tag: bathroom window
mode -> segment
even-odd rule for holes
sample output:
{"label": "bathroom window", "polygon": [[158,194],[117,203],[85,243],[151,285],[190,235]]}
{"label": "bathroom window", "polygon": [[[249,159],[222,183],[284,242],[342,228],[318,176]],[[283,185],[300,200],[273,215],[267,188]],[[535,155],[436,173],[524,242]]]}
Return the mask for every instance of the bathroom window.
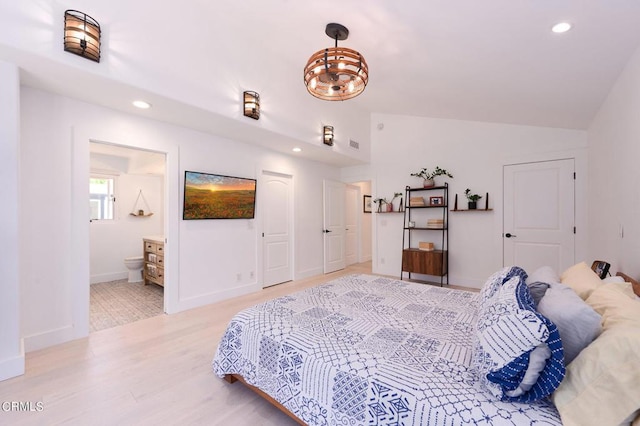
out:
{"label": "bathroom window", "polygon": [[91,175],[89,184],[90,192],[90,220],[113,220],[115,210],[114,206],[116,199],[115,194],[116,178],[113,176],[107,176]]}

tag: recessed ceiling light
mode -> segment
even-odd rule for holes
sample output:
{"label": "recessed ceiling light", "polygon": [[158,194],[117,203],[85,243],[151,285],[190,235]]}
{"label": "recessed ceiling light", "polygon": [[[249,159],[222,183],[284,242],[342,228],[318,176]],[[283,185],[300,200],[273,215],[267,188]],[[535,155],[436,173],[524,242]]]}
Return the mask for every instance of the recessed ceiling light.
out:
{"label": "recessed ceiling light", "polygon": [[136,107],[142,109],[149,109],[151,106],[151,104],[145,101],[139,100],[137,100],[132,102],[132,104]]}
{"label": "recessed ceiling light", "polygon": [[291,150],[294,152],[301,152],[302,150],[302,149],[298,147],[295,147]]}
{"label": "recessed ceiling light", "polygon": [[563,33],[569,31],[572,27],[573,26],[569,23],[565,22],[562,22],[557,24],[552,27],[552,31],[555,33]]}

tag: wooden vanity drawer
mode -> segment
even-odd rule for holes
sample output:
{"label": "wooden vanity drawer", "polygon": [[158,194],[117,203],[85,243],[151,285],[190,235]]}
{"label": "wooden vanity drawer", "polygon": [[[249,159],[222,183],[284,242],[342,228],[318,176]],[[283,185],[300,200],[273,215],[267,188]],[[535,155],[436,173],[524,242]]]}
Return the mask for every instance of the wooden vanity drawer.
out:
{"label": "wooden vanity drawer", "polygon": [[164,287],[164,243],[159,239],[143,239],[145,265],[144,272],[144,285],[154,283]]}
{"label": "wooden vanity drawer", "polygon": [[162,286],[164,286],[164,273],[163,269],[158,269],[158,272],[156,277],[155,280],[156,283]]}

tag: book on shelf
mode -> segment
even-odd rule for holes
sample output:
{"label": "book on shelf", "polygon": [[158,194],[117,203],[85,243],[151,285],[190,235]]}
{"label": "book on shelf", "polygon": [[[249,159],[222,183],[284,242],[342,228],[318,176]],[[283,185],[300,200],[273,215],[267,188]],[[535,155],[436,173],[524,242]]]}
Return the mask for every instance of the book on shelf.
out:
{"label": "book on shelf", "polygon": [[423,197],[410,197],[409,204],[410,207],[422,206],[426,206],[425,201]]}
{"label": "book on shelf", "polygon": [[434,243],[432,242],[419,242],[419,249],[425,251],[434,251]]}

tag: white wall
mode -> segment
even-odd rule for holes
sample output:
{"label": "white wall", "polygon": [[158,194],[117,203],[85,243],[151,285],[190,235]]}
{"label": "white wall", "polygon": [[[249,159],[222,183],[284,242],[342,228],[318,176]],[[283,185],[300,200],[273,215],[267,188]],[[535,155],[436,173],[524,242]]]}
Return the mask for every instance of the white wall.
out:
{"label": "white wall", "polygon": [[[297,251],[294,274],[297,278],[322,272],[322,179],[339,179],[339,169],[281,154],[184,128],[137,117],[22,86],[21,191],[24,195],[20,204],[22,212],[20,231],[22,264],[20,270],[21,287],[24,297],[21,304],[22,331],[28,351],[85,335],[88,319],[89,245],[89,223],[86,219],[90,140],[115,143],[167,153],[165,228],[168,237],[167,252],[165,298],[174,298],[165,309],[174,312],[261,289],[260,248],[261,217],[259,204],[255,220],[219,220],[181,221],[183,170],[192,170],[255,178],[263,169],[293,175],[295,184],[295,244],[306,249]],[[250,278],[250,271],[255,271],[255,278]]]}
{"label": "white wall", "polygon": [[[164,235],[164,176],[148,176],[124,173],[116,176],[117,182],[115,210],[115,220],[93,221],[90,226],[90,262],[91,284],[96,283],[124,279],[128,277],[128,271],[124,265],[123,258],[143,255],[142,237]],[[148,213],[152,212],[153,216],[143,217],[130,216],[140,190],[142,190],[144,197],[149,205],[148,209],[141,200],[139,206]]]}
{"label": "white wall", "polygon": [[20,245],[19,236],[19,205],[20,197],[19,174],[19,143],[20,109],[19,72],[17,66],[0,61],[0,131],[0,201],[0,253],[0,276],[2,282],[0,286],[0,380],[11,378],[24,373],[24,355],[22,347],[19,320],[20,289],[19,284]]}
{"label": "white wall", "polygon": [[[407,185],[414,187],[422,184],[421,180],[409,175],[425,167],[432,169],[437,166],[447,169],[454,175],[454,179],[449,179],[451,203],[457,192],[460,204],[465,202],[463,192],[468,187],[480,194],[489,193],[492,212],[469,215],[450,213],[449,218],[450,229],[449,234],[450,252],[449,259],[450,283],[480,288],[488,276],[502,266],[502,181],[503,165],[523,162],[575,157],[579,179],[576,184],[576,209],[578,230],[586,230],[586,132],[581,131],[414,117],[379,114],[373,114],[372,119],[372,193],[374,197],[392,197],[394,192],[402,192]],[[374,251],[373,272],[399,276],[401,265],[403,215],[399,214],[374,215]],[[587,231],[576,234],[576,247],[577,259],[583,259]]]}
{"label": "white wall", "polygon": [[[119,0],[110,2],[90,0],[73,5],[67,2],[6,2],[2,6],[3,23],[0,27],[0,56],[15,57],[30,74],[38,75],[41,69],[48,69],[46,75],[38,76],[32,81],[46,81],[59,91],[71,84],[76,85],[68,93],[82,93],[82,86],[90,86],[92,97],[100,102],[111,101],[99,98],[101,93],[126,94],[130,90],[139,97],[147,90],[145,98],[155,105],[158,115],[185,122],[194,117],[176,117],[184,106],[199,109],[198,114],[209,113],[209,121],[228,124],[236,131],[243,127],[262,129],[293,140],[301,146],[323,147],[321,140],[322,124],[329,124],[335,127],[335,145],[330,150],[360,161],[369,161],[369,112],[353,103],[321,101],[311,96],[300,96],[305,90],[302,80],[303,63],[313,51],[313,46],[294,62],[281,57],[257,71],[255,57],[246,53],[242,46],[253,45],[257,42],[245,34],[221,34],[219,27],[210,25],[208,10],[214,8],[219,12],[222,6],[202,3],[181,12],[182,17],[191,23],[180,30],[180,36],[161,30],[155,31],[150,42],[141,41],[139,20],[148,20],[150,2],[132,2]],[[103,32],[100,64],[95,63],[64,51],[62,47],[63,31],[62,19],[65,9],[77,7],[99,20]],[[248,120],[242,116],[241,99],[244,90],[256,90],[261,96],[261,117],[259,121]],[[175,21],[175,8],[155,7],[152,14],[159,27]],[[193,55],[184,49],[184,39],[190,39],[190,52],[206,51],[207,55]],[[350,138],[360,143],[360,150],[355,150],[348,146]],[[209,43],[210,37],[217,41],[232,36],[234,43],[221,42]],[[228,19],[241,20],[243,16],[222,14]],[[224,126],[219,126],[219,134],[230,134]],[[282,36],[290,37],[290,30],[289,23]],[[198,61],[201,66],[184,66],[187,61],[192,65]],[[219,65],[223,62],[234,63],[233,67]],[[192,56],[184,61],[179,59],[184,55]],[[328,40],[321,33],[323,44]],[[167,100],[176,101],[169,107]],[[270,28],[264,31],[283,31]],[[203,38],[203,28],[208,35]]]}
{"label": "white wall", "polygon": [[589,230],[589,260],[604,260],[612,263],[612,272],[622,271],[636,278],[640,276],[640,140],[640,47],[631,58],[588,130],[589,148]]}

